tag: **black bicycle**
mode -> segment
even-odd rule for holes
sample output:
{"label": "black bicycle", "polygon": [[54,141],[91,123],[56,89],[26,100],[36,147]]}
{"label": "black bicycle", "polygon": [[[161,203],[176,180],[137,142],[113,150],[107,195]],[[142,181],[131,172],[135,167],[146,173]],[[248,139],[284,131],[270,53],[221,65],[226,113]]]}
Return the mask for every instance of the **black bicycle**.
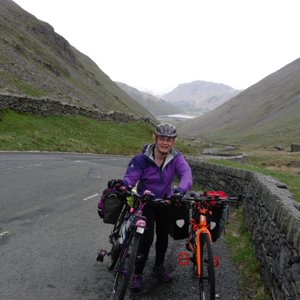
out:
{"label": "black bicycle", "polygon": [[98,255],[98,261],[103,261],[104,256],[108,255],[110,257],[110,261],[108,267],[109,270],[115,270],[115,276],[111,298],[112,300],[119,299],[124,299],[130,281],[134,272],[134,268],[141,236],[143,235],[146,225],[147,219],[142,215],[143,209],[146,205],[168,205],[169,201],[161,199],[156,199],[151,195],[140,195],[134,190],[126,191],[128,200],[129,197],[133,202],[133,206],[129,206],[128,203],[124,203],[118,219],[109,237],[109,240],[112,246],[110,251],[101,250]]}

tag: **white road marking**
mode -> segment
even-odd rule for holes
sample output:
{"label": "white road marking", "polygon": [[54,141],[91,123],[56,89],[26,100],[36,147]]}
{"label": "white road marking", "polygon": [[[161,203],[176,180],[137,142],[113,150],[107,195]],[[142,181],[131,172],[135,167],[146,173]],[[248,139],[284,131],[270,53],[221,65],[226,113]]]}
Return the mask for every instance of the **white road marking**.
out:
{"label": "white road marking", "polygon": [[4,168],[0,168],[0,170],[8,170],[21,169],[35,167],[39,167],[43,165],[41,164],[30,164],[32,165],[27,165],[14,167]]}
{"label": "white road marking", "polygon": [[90,196],[83,199],[83,201],[86,201],[96,197],[100,195],[101,194],[97,193],[95,194]]}

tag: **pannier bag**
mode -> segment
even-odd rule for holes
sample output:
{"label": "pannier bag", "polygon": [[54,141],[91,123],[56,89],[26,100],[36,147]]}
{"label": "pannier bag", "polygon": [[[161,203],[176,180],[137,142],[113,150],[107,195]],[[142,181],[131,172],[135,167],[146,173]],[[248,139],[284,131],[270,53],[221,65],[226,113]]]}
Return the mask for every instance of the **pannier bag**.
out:
{"label": "pannier bag", "polygon": [[187,238],[188,237],[189,229],[189,221],[190,217],[189,213],[189,209],[185,207],[176,206],[172,206],[171,209],[170,231],[170,235],[174,240],[178,240]]}
{"label": "pannier bag", "polygon": [[103,222],[109,224],[115,224],[117,221],[120,213],[124,204],[124,195],[117,191],[115,187],[111,185],[109,180],[108,187],[103,192],[99,202],[98,205],[98,214],[101,219],[103,219]]}
{"label": "pannier bag", "polygon": [[228,198],[228,194],[227,194],[223,191],[208,191],[203,194],[209,197],[213,197],[211,198],[217,200],[215,201],[210,202],[212,206],[211,209],[212,213],[210,221],[210,232],[212,237],[212,241],[214,242],[218,240],[225,228],[225,226],[228,220],[228,205],[223,202],[224,203],[218,204],[217,201],[219,199],[226,199]]}

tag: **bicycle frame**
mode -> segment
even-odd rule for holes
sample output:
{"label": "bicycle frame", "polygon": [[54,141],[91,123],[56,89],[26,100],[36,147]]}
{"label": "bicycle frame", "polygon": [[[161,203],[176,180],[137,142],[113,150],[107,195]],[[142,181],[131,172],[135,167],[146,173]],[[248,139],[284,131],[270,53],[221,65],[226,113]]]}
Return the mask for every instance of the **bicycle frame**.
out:
{"label": "bicycle frame", "polygon": [[130,235],[133,230],[139,234],[143,234],[146,226],[146,219],[142,214],[142,210],[145,205],[145,203],[140,203],[139,208],[136,209],[130,208],[128,217],[124,218],[123,222],[121,225],[121,230],[124,229],[124,233],[120,232],[121,235],[124,234],[124,238],[123,245],[126,245],[126,242]]}

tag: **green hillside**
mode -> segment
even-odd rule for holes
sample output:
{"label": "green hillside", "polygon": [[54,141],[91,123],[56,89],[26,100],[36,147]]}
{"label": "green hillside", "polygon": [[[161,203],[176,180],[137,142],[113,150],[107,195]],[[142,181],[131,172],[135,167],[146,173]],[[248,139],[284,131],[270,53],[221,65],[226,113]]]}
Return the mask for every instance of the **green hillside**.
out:
{"label": "green hillside", "polygon": [[52,26],[38,19],[21,8],[11,0],[1,0],[0,5],[0,93],[38,97],[43,97],[86,108],[95,109],[105,112],[113,110],[145,116],[155,119],[145,108],[129,96],[115,83],[88,57],[80,52],[71,45],[61,36],[55,32]]}
{"label": "green hillside", "polygon": [[277,143],[287,147],[292,143],[300,140],[300,59],[296,60],[242,92],[221,106],[210,112],[185,124],[179,131],[186,136],[203,137],[216,142],[227,143],[234,143],[262,149],[266,147],[274,147]]}

